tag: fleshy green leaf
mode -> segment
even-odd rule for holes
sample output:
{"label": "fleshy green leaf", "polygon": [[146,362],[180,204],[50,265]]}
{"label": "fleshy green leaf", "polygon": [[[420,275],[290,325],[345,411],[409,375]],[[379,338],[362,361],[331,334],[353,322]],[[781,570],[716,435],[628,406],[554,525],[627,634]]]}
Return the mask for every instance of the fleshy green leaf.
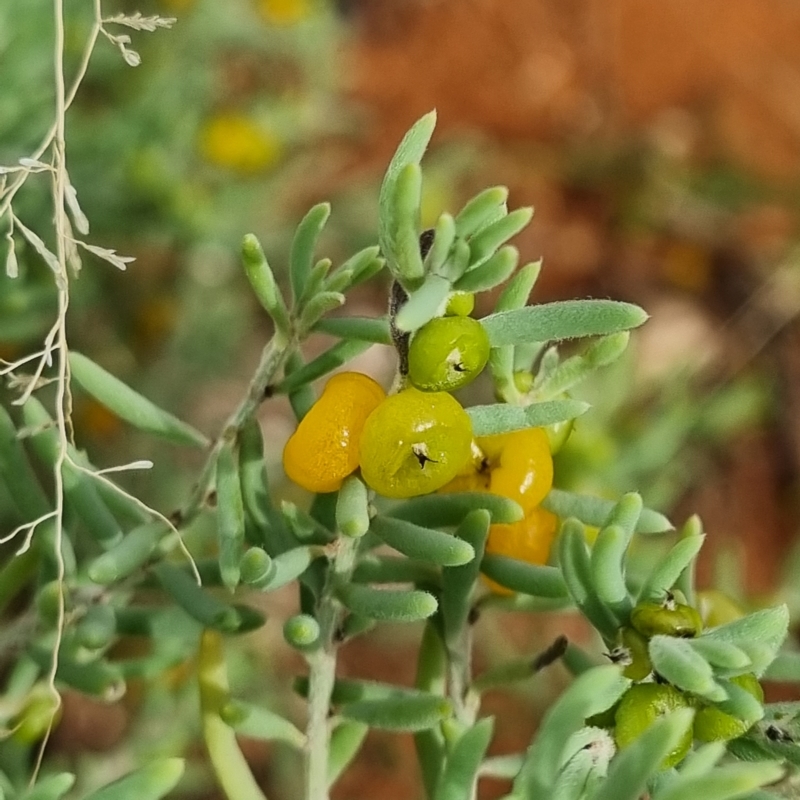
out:
{"label": "fleshy green leaf", "polygon": [[276,391],[289,394],[338,368],[367,350],[371,345],[369,341],[345,340],[334,345],[309,362],[290,374],[277,386]]}
{"label": "fleshy green leaf", "polygon": [[440,602],[445,633],[447,640],[452,641],[459,635],[469,616],[471,595],[478,576],[488,535],[491,518],[488,511],[481,509],[468,513],[456,532],[458,538],[471,545],[475,554],[474,559],[460,566],[446,567],[442,570],[442,592]]}
{"label": "fleshy green leaf", "polygon": [[571,300],[531,306],[511,311],[499,312],[486,317],[481,320],[488,334],[492,347],[611,334],[640,326],[647,320],[647,314],[639,307],[631,304],[607,300]]}
{"label": "fleshy green leaf", "polygon": [[474,436],[486,436],[534,427],[542,427],[575,418],[586,412],[591,407],[585,402],[572,400],[554,400],[529,405],[525,407],[503,404],[481,405],[471,407],[466,410],[471,418]]}
{"label": "fleshy green leaf", "polygon": [[357,614],[379,620],[394,622],[412,622],[425,619],[435,613],[438,605],[436,600],[430,593],[417,590],[383,590],[352,584],[340,588],[339,596],[344,605]]}
{"label": "fleshy green leaf", "polygon": [[520,560],[497,555],[485,555],[481,567],[481,571],[494,581],[516,592],[520,592],[537,597],[556,598],[568,597],[567,588],[560,568],[544,565],[530,564]]}
{"label": "fleshy green leaf", "polygon": [[648,780],[654,776],[669,753],[677,747],[691,725],[694,713],[692,709],[679,709],[661,717],[630,745],[619,753],[611,764],[607,778],[589,800],[638,800],[645,790]]}
{"label": "fleshy green leaf", "polygon": [[245,271],[256,296],[275,324],[276,328],[285,334],[289,333],[291,327],[288,310],[281,292],[258,239],[252,234],[247,234],[244,238],[242,245],[242,257]]}
{"label": "fleshy green leaf", "polygon": [[452,288],[448,280],[436,274],[429,274],[425,279],[420,288],[412,292],[397,314],[395,321],[398,330],[405,332],[415,331],[437,316],[448,297]]}
{"label": "fleshy green leaf", "polygon": [[297,329],[303,337],[307,331],[311,330],[318,320],[328,313],[342,306],[345,302],[345,298],[344,294],[337,292],[321,291],[312,297],[305,306],[297,324]]}
{"label": "fleshy green leaf", "polygon": [[450,493],[420,496],[394,506],[383,515],[396,519],[400,519],[420,525],[426,525],[434,527],[458,526],[467,514],[474,510],[487,509],[491,515],[493,523],[513,523],[521,520],[524,516],[521,508],[516,502],[498,495],[471,492],[467,493]]}
{"label": "fleshy green leaf", "polygon": [[665,595],[676,583],[682,572],[689,567],[699,552],[705,539],[705,535],[698,535],[679,540],[665,557],[660,560],[652,570],[640,592],[639,601],[661,601]]}
{"label": "fleshy green leaf", "polygon": [[290,260],[290,276],[293,295],[296,302],[303,294],[314,263],[314,253],[319,236],[329,217],[331,208],[329,203],[320,203],[311,208],[298,225],[292,242]]}
{"label": "fleshy green leaf", "polygon": [[389,165],[380,190],[379,201],[379,244],[382,252],[387,259],[388,265],[394,274],[402,275],[402,267],[398,263],[397,220],[395,214],[396,195],[395,190],[397,180],[402,170],[410,164],[419,165],[431,138],[436,124],[436,114],[433,110],[418,120],[406,134],[397,149]]}
{"label": "fleshy green leaf", "polygon": [[452,714],[452,707],[449,700],[441,696],[421,694],[417,696],[360,701],[343,705],[339,712],[344,718],[366,724],[372,728],[396,731],[420,731],[437,725]]}
{"label": "fleshy green leaf", "polygon": [[492,737],[494,722],[494,718],[486,718],[481,720],[462,734],[451,748],[435,796],[435,800],[463,800],[474,795],[479,769]]}
{"label": "fleshy green leaf", "polygon": [[576,604],[608,642],[615,638],[619,625],[612,613],[598,598],[594,584],[589,553],[587,548],[584,527],[573,518],[569,518],[562,526],[558,541],[559,563],[563,577],[569,592]]}
{"label": "fleshy green leaf", "polygon": [[715,682],[712,667],[698,651],[694,649],[689,641],[678,637],[656,635],[649,641],[649,654],[655,671],[680,689],[714,700],[724,699],[724,694]]}
{"label": "fleshy green leaf", "polygon": [[19,796],[19,800],[58,800],[70,790],[75,782],[75,775],[68,773],[59,773],[59,774],[47,776],[37,781],[35,785]]}
{"label": "fleshy green leaf", "polygon": [[435,587],[439,582],[439,573],[433,565],[427,562],[413,560],[409,558],[388,555],[370,554],[361,557],[352,575],[352,580],[357,583],[404,583],[427,584]]}
{"label": "fleshy green leaf", "polygon": [[771,761],[749,763],[727,764],[701,775],[680,775],[668,783],[663,791],[656,792],[653,796],[653,800],[686,800],[690,798],[703,798],[703,800],[731,800],[735,798],[743,798],[747,794],[760,787],[780,780],[784,773],[784,768],[780,763]]}
{"label": "fleshy green leaf", "polygon": [[457,232],[460,237],[467,238],[488,225],[498,220],[506,214],[506,203],[508,196],[508,189],[503,186],[487,188],[468,201],[455,218]]}
{"label": "fleshy green leaf", "polygon": [[220,709],[220,717],[239,734],[254,739],[266,741],[282,741],[298,749],[302,748],[305,743],[305,735],[293,724],[278,714],[266,708],[242,700],[231,700]]}
{"label": "fleshy green leaf", "polygon": [[366,342],[388,345],[392,343],[387,317],[326,317],[318,322],[315,326],[316,331],[330,334],[345,339],[358,340]]}
{"label": "fleshy green leaf", "polygon": [[369,726],[364,723],[343,719],[336,726],[331,733],[329,746],[328,777],[329,786],[334,784],[338,778],[356,756],[369,730]]}
{"label": "fleshy green leaf", "polygon": [[14,424],[4,407],[0,406],[0,476],[7,487],[12,501],[18,508],[21,517],[33,520],[47,513],[50,507],[48,499],[40,485],[17,434]]}
{"label": "fleshy green leaf", "polygon": [[786,604],[755,612],[737,620],[709,630],[702,634],[702,638],[708,638],[728,642],[737,646],[749,655],[753,663],[753,671],[758,676],[762,675],[774,658],[787,636],[789,620],[789,613]]}
{"label": "fleshy green leaf", "polygon": [[355,475],[347,477],[338,493],[336,505],[336,518],[337,528],[343,535],[356,538],[364,535],[370,527],[369,500],[366,485]]}
{"label": "fleshy green leaf", "polygon": [[542,398],[557,397],[573,388],[599,368],[611,364],[620,357],[627,347],[630,335],[628,331],[622,331],[601,338],[590,345],[583,353],[573,356],[562,362],[537,386],[537,395]]}
{"label": "fleshy green leaf", "polygon": [[115,414],[140,430],[166,438],[177,443],[204,447],[208,445],[208,440],[202,433],[157,406],[85,356],[72,350],[69,355],[71,375],[88,394]]}
{"label": "fleshy green leaf", "polygon": [[[552,489],[542,503],[543,507],[562,518],[574,517],[589,526],[600,528],[608,524],[609,516],[615,507],[615,503],[611,500],[554,489]],[[638,518],[635,531],[641,534],[659,533],[668,531],[674,528],[672,524],[664,515],[650,509],[644,508]]]}
{"label": "fleshy green leaf", "polygon": [[426,528],[400,520],[378,516],[373,519],[369,528],[387,544],[408,557],[443,566],[456,566],[468,563],[474,559],[476,553],[470,544],[454,536],[434,529]]}
{"label": "fleshy green leaf", "polygon": [[156,761],[129,774],[89,795],[85,800],[159,800],[167,795],[177,784],[184,772],[184,760],[180,758],[169,758]]}
{"label": "fleshy green leaf", "polygon": [[428,272],[437,273],[444,266],[455,240],[456,232],[455,223],[452,216],[448,213],[444,213],[439,217],[434,230],[434,239],[430,250],[425,260]]}
{"label": "fleshy green leaf", "polygon": [[389,262],[390,269],[400,281],[406,283],[419,281],[425,275],[419,242],[420,226],[420,210],[422,191],[422,172],[418,163],[411,163],[404,166],[397,175],[393,189],[391,219],[391,233],[394,245],[393,259]]}
{"label": "fleshy green leaf", "polygon": [[739,674],[751,667],[751,661],[748,655],[740,648],[728,642],[701,637],[689,640],[693,649],[712,665],[725,670],[732,670],[734,674]]}
{"label": "fleshy green leaf", "polygon": [[470,250],[470,272],[488,260],[498,249],[503,244],[518,233],[528,225],[533,215],[533,208],[519,208],[498,219],[480,230],[469,240]]}
{"label": "fleshy green leaf", "polygon": [[101,585],[109,585],[130,575],[146,563],[156,546],[159,540],[167,531],[166,525],[162,522],[155,522],[138,527],[127,533],[118,544],[89,563],[87,571],[91,581]]}
{"label": "fleshy green leaf", "polygon": [[516,798],[547,797],[555,782],[564,749],[572,735],[583,726],[586,718],[609,708],[616,702],[630,684],[622,677],[618,668],[613,666],[604,666],[592,669],[580,675],[547,712],[540,725],[536,738],[528,751],[522,768],[515,781],[512,796]]}
{"label": "fleshy green leaf", "polygon": [[514,272],[518,264],[519,253],[516,247],[506,246],[499,250],[491,257],[475,268],[469,270],[454,283],[454,290],[475,293],[489,290],[505,282]]}
{"label": "fleshy green leaf", "polygon": [[180,607],[205,627],[212,628],[228,633],[242,632],[260,626],[264,620],[260,614],[245,606],[227,604],[200,588],[192,577],[182,570],[166,562],[161,562],[152,569],[165,591],[170,594]]}
{"label": "fleshy green leaf", "polygon": [[624,562],[626,550],[631,537],[618,525],[611,525],[602,529],[599,533],[592,549],[590,561],[594,587],[600,600],[610,606],[621,621],[625,620],[630,610],[630,602],[625,579]]}
{"label": "fleshy green leaf", "polygon": [[297,547],[279,554],[272,561],[273,568],[268,581],[259,587],[265,591],[274,591],[299,578],[306,570],[314,558],[320,556],[322,552],[320,547],[311,545]]}

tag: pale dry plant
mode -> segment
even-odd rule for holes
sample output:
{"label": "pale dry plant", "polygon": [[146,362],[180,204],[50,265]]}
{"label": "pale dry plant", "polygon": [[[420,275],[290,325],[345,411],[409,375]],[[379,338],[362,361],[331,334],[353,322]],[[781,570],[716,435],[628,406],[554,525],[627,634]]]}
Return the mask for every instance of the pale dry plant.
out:
{"label": "pale dry plant", "polygon": [[[107,26],[122,26],[138,31],[152,31],[173,26],[176,19],[156,16],[145,17],[138,13],[104,18],[101,0],[92,0],[93,20],[76,73],[68,89],[64,61],[65,20],[64,0],[53,0],[55,30],[53,56],[55,99],[54,121],[36,149],[13,166],[0,166],[0,219],[7,218],[8,228],[5,238],[8,246],[5,269],[9,278],[17,278],[19,273],[14,236],[17,231],[52,270],[57,298],[57,316],[40,349],[13,362],[1,361],[0,377],[5,377],[20,393],[13,403],[22,406],[39,387],[51,382],[55,384],[55,425],[58,437],[58,448],[54,471],[55,509],[18,527],[0,540],[4,543],[24,533],[24,540],[17,552],[22,553],[30,547],[36,528],[46,521],[53,520],[58,605],[56,630],[47,684],[53,699],[53,710],[48,730],[41,743],[30,781],[34,785],[40,770],[44,752],[61,700],[55,682],[65,622],[64,578],[65,566],[62,554],[62,541],[64,534],[64,466],[68,465],[121,492],[145,511],[168,525],[176,535],[178,545],[184,546],[172,523],[159,512],[125,492],[105,477],[105,473],[151,467],[151,462],[135,462],[102,470],[91,470],[76,462],[69,453],[73,444],[67,314],[70,303],[70,280],[81,268],[79,247],[122,270],[134,259],[77,238],[75,232],[84,237],[89,234],[89,221],[79,205],[77,191],[70,181],[67,165],[66,117],[84,78],[100,34],[119,49],[127,64],[137,67],[141,61],[139,54],[130,48],[131,36],[111,32]],[[50,176],[55,252],[48,248],[43,238],[20,220],[13,206],[14,199],[32,175],[45,174]],[[20,374],[20,368],[36,364],[33,375]],[[54,376],[45,379],[44,372],[54,367]]]}

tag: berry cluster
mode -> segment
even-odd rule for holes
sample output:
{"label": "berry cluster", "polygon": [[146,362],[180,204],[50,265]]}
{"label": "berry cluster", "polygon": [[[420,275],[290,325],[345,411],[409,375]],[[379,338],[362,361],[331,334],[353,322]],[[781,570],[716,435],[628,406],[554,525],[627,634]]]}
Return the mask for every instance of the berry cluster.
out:
{"label": "berry cluster", "polygon": [[[742,720],[666,682],[653,670],[648,651],[648,642],[657,635],[685,638],[696,638],[701,632],[703,625],[700,615],[694,607],[677,601],[673,595],[668,595],[663,603],[641,602],[633,609],[630,616],[630,626],[623,627],[620,632],[620,646],[610,654],[612,659],[626,664],[622,674],[635,682],[614,707],[586,722],[603,727],[613,727],[614,737],[618,747],[625,748],[634,742],[659,718],[675,709],[692,707],[696,709],[693,725],[662,763],[662,770],[674,766],[682,760],[690,750],[694,738],[701,742],[726,741],[742,736],[751,727]],[[762,688],[753,672],[731,677],[730,682],[762,702],[764,697]]]}

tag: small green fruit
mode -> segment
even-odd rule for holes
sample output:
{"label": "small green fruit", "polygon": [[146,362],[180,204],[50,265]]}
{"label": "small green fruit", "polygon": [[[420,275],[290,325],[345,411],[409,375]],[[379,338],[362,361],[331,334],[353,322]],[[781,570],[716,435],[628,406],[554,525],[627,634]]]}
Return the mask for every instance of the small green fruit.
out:
{"label": "small green fruit", "polygon": [[646,602],[638,604],[631,613],[631,624],[640,634],[649,639],[656,634],[686,638],[695,638],[702,629],[702,621],[697,610],[690,606],[681,604],[669,600],[663,604]]}
{"label": "small green fruit", "polygon": [[[634,684],[623,696],[616,713],[614,735],[617,746],[621,749],[630,745],[640,737],[660,717],[672,711],[692,706],[689,699],[673,686],[653,683]],[[691,748],[693,737],[690,727],[678,744],[667,756],[660,766],[661,769],[668,769],[681,761]]]}
{"label": "small green fruit", "polygon": [[409,350],[409,379],[414,386],[426,392],[453,391],[471,383],[483,369],[488,361],[490,350],[488,335],[480,322],[470,317],[454,316],[433,319],[416,332],[411,342]]}
{"label": "small green fruit", "polygon": [[[742,720],[712,705],[701,707],[696,714],[694,722],[694,737],[702,742],[723,741],[728,741],[743,735],[752,726]],[[732,683],[744,689],[760,702],[764,701],[764,695],[762,687],[753,673],[747,673],[730,679]]]}

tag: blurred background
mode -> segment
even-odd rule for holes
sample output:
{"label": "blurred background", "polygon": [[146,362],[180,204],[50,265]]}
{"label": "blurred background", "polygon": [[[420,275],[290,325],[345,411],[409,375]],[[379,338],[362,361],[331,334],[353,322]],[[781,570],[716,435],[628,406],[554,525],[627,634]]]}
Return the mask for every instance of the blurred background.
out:
{"label": "blurred background", "polygon": [[[593,405],[557,458],[556,485],[612,497],[633,489],[677,523],[698,511],[709,535],[699,566],[699,586],[720,588],[745,608],[784,600],[800,616],[800,249],[800,6],[787,0],[663,0],[524,0],[142,0],[138,3],[108,1],[105,15],[137,11],[177,16],[174,30],[132,34],[143,64],[133,70],[102,37],[68,124],[70,177],[92,226],[92,242],[137,258],[125,274],[89,257],[73,288],[72,344],[161,404],[211,434],[241,396],[270,328],[240,271],[237,254],[243,234],[256,232],[282,282],[294,225],[312,203],[330,199],[334,209],[320,249],[336,263],[376,240],[376,198],[383,170],[404,131],[434,106],[440,121],[425,166],[423,225],[488,185],[507,184],[511,206],[534,205],[534,223],[515,240],[524,262],[545,258],[534,300],[606,296],[639,303],[652,315],[623,360],[578,392]],[[182,796],[216,798],[203,771],[188,667],[131,688],[122,703],[107,707],[70,693],[50,753],[94,781],[153,750],[196,753],[198,765]],[[11,164],[32,151],[52,119],[52,24],[49,0],[5,0],[0,5],[0,164]],[[76,395],[76,437],[100,466],[147,457],[156,460],[154,471],[124,481],[166,514],[187,496],[198,460],[136,435],[92,400]],[[269,702],[302,721],[302,706],[291,695],[291,677],[303,664],[281,641],[281,622],[296,607],[293,593],[270,595],[268,627],[244,639],[232,665],[239,693]],[[36,349],[56,312],[49,272],[20,242],[21,279],[0,278],[0,357],[9,359]],[[372,734],[335,798],[414,798],[421,795],[410,738]],[[541,649],[560,632],[585,640],[586,631],[567,615],[506,615],[501,631],[494,611],[477,623],[479,667]],[[555,667],[510,693],[487,695],[485,708],[499,717],[493,754],[523,749],[541,713],[569,676]],[[362,637],[342,651],[343,674],[412,683],[419,630],[402,628]],[[246,743],[255,770],[273,799],[297,797],[297,760],[280,746]],[[294,424],[288,404],[277,400],[263,406],[261,417],[275,484],[284,497],[304,499],[280,482],[280,452]],[[44,237],[50,223],[46,181],[33,178],[14,203],[20,219]],[[76,68],[91,19],[91,3],[68,3],[67,62]],[[387,285],[376,280],[347,298],[348,314],[383,314]],[[354,365],[388,385],[395,366],[388,348],[374,347]],[[641,545],[643,564],[665,551],[667,538]],[[770,684],[767,699],[797,699],[789,686]],[[489,384],[479,384],[464,401],[490,397]],[[481,294],[476,314],[490,313],[494,297]],[[482,798],[498,797],[507,788],[486,782]],[[322,336],[309,342],[309,355],[330,344]]]}

